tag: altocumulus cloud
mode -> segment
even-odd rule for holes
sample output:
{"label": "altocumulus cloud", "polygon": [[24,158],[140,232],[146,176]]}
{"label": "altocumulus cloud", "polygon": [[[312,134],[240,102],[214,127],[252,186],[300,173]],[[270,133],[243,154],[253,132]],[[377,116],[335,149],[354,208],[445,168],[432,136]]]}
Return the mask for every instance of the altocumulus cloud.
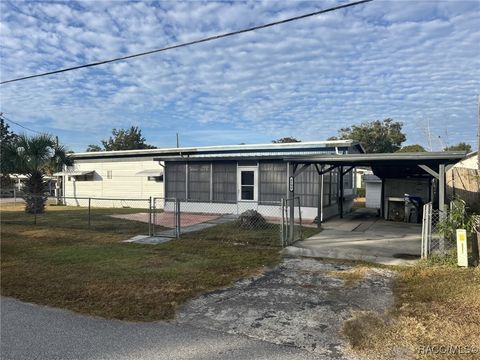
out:
{"label": "altocumulus cloud", "polygon": [[[139,125],[150,142],[160,146],[174,145],[176,130],[180,131],[183,145],[199,145],[267,141],[280,136],[294,136],[306,140],[324,139],[335,134],[338,128],[362,121],[391,117],[405,123],[409,143],[425,143],[424,124],[429,121],[435,135],[450,143],[461,141],[475,143],[476,98],[480,91],[480,29],[478,23],[480,5],[479,1],[422,1],[391,2],[378,0],[368,4],[253,33],[119,63],[0,86],[2,111],[12,118],[34,129],[56,132],[77,152],[107,136],[112,127]],[[272,21],[336,5],[338,1],[276,3],[271,1],[223,2],[89,2],[47,3],[2,1],[0,5],[0,24],[1,76],[2,80],[156,48],[171,44]]]}

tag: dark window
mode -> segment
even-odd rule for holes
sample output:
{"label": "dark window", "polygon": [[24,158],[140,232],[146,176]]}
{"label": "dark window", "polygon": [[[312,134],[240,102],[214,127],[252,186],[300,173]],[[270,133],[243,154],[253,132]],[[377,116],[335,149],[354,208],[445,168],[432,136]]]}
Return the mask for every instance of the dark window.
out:
{"label": "dark window", "polygon": [[241,170],[241,200],[254,200],[255,182],[255,173],[256,172],[252,171]]}

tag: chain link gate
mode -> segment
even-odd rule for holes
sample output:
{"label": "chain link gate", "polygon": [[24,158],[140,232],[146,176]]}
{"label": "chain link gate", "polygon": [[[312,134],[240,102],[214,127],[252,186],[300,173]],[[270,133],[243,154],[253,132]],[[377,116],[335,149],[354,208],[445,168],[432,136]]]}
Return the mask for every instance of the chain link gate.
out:
{"label": "chain link gate", "polygon": [[180,215],[180,202],[174,198],[155,197],[151,199],[150,215],[151,231],[151,236],[164,237],[179,238],[181,232]]}
{"label": "chain link gate", "polygon": [[282,227],[281,229],[282,243],[284,247],[291,245],[295,242],[303,239],[302,226],[302,217],[300,199],[299,197],[295,197],[288,199],[282,199]]}

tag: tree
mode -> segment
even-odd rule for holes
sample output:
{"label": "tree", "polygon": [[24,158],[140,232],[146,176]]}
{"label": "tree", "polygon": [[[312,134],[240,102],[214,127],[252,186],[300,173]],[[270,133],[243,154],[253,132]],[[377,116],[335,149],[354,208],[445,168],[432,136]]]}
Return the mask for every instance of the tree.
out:
{"label": "tree", "polygon": [[13,144],[16,140],[17,136],[16,134],[9,130],[9,125],[5,123],[4,119],[2,118],[0,112],[0,170],[1,174],[0,179],[0,186],[3,188],[13,187],[14,182],[8,174],[11,172],[7,169],[6,164],[6,159],[4,159],[5,151],[4,152],[5,147],[9,144]]}
{"label": "tree", "polygon": [[45,134],[30,137],[23,135],[19,135],[14,143],[6,144],[4,151],[5,169],[12,172],[26,175],[27,179],[24,185],[25,198],[26,204],[25,211],[28,213],[40,213],[44,211],[46,197],[47,185],[44,176],[45,172],[58,171],[65,165],[72,165],[73,161],[63,146],[58,145],[51,135]]}
{"label": "tree", "polygon": [[87,152],[104,151],[128,150],[145,149],[155,149],[156,147],[145,143],[146,139],[142,137],[141,130],[137,127],[132,126],[127,129],[112,129],[112,135],[109,139],[101,141],[103,148],[98,145],[89,145],[86,150]]}
{"label": "tree", "polygon": [[396,152],[426,152],[426,149],[422,146],[418,144],[414,144],[412,145],[408,145],[404,146]]}
{"label": "tree", "polygon": [[455,145],[449,146],[444,149],[444,151],[465,151],[468,153],[469,153],[473,150],[472,149],[471,145],[464,142],[461,142]]}
{"label": "tree", "polygon": [[381,153],[396,152],[401,148],[401,144],[406,140],[405,134],[401,131],[403,124],[400,122],[396,122],[392,119],[388,118],[382,121],[378,120],[363,123],[349,127],[339,129],[339,137],[332,137],[328,140],[345,140],[349,139],[359,141],[362,145],[367,153]]}
{"label": "tree", "polygon": [[90,144],[90,146],[89,144],[86,150],[86,152],[98,152],[102,151],[102,147],[98,145],[94,144]]}
{"label": "tree", "polygon": [[294,137],[285,137],[274,140],[273,139],[272,143],[297,143],[302,141],[297,139]]}

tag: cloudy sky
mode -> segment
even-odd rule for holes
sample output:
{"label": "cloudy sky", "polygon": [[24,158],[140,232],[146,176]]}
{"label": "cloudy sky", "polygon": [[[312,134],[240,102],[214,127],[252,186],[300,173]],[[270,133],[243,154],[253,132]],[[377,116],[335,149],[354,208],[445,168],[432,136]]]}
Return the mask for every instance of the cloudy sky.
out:
{"label": "cloudy sky", "polygon": [[[283,136],[294,136],[303,140],[323,140],[335,134],[339,128],[355,123],[390,117],[404,123],[408,143],[419,143],[437,151],[442,145],[464,141],[475,146],[477,99],[480,90],[480,1],[376,1],[370,3],[283,25],[221,40],[108,65],[8,84],[0,86],[1,110],[6,117],[35,130],[54,133],[74,151],[84,151],[87,145],[108,137],[111,129],[139,125],[149,143],[162,147],[175,145],[175,132],[180,132],[181,146],[191,146],[267,142]],[[26,2],[1,0],[0,5],[1,80],[4,80],[139,52],[277,20],[333,6],[343,2],[328,0],[315,1],[153,2],[94,1],[72,2]],[[425,132],[429,126],[431,135],[431,145]],[[21,128],[11,124],[13,131],[22,132]]]}

